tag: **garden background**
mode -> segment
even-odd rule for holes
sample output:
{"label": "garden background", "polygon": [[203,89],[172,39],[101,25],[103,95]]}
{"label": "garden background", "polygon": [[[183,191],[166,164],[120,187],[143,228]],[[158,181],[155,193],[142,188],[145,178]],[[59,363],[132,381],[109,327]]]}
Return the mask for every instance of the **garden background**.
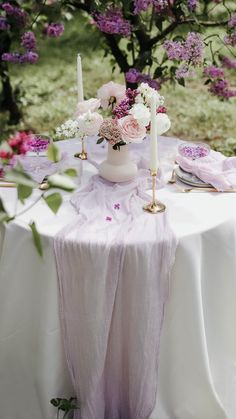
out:
{"label": "garden background", "polygon": [[[39,39],[40,58],[36,65],[18,65],[10,64],[10,71],[12,83],[23,111],[23,120],[16,126],[8,125],[8,112],[0,112],[0,140],[5,139],[11,134],[20,129],[53,135],[55,128],[67,119],[73,116],[76,106],[77,97],[76,74],[76,62],[77,52],[81,53],[83,66],[84,88],[85,98],[95,97],[97,90],[102,84],[112,80],[119,82],[124,82],[124,78],[109,55],[104,56],[104,43],[102,35],[93,24],[91,26],[83,11],[73,12],[73,17],[65,22],[65,33],[57,39],[43,38]],[[209,93],[202,77],[198,72],[194,78],[186,81],[186,88],[178,84],[167,83],[161,88],[161,92],[165,97],[165,102],[172,124],[168,135],[185,139],[209,141],[216,140],[222,142],[222,149],[227,155],[228,148],[235,150],[236,155],[236,97],[223,101]],[[226,70],[232,88],[236,88],[236,69]],[[225,11],[218,7],[218,12],[223,20]],[[235,1],[228,3],[235,9]],[[181,28],[183,35],[189,31]],[[215,29],[207,29],[210,35]]]}

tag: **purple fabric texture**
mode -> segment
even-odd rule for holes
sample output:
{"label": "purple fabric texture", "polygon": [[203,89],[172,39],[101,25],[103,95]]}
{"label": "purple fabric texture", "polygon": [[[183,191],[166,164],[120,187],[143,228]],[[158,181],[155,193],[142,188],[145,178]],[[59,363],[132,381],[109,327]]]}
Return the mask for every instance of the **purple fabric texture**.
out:
{"label": "purple fabric texture", "polygon": [[177,241],[168,223],[168,212],[156,215],[145,213],[141,207],[151,199],[145,192],[150,188],[150,177],[148,171],[140,168],[136,180],[121,184],[114,184],[106,181],[96,175],[92,177],[86,186],[74,194],[71,202],[78,212],[78,218],[74,223],[69,225],[56,236],[54,244],[59,283],[60,314],[65,350],[69,368],[76,395],[82,408],[74,414],[75,419],[148,419],[155,405],[157,389],[158,355],[165,302],[168,294],[170,272],[174,262]]}
{"label": "purple fabric texture", "polygon": [[236,157],[232,157],[226,158],[222,153],[216,152],[212,150],[208,156],[199,159],[193,160],[187,158],[182,156],[178,155],[176,159],[179,165],[186,171],[192,173],[207,183],[209,183],[219,190],[222,191],[234,188],[236,188]]}

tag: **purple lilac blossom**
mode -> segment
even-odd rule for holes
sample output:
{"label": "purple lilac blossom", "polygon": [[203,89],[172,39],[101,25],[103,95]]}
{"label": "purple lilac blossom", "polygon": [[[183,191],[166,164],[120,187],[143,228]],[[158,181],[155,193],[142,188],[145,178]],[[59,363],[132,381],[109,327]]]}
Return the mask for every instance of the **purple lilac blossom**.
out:
{"label": "purple lilac blossom", "polygon": [[114,114],[116,118],[120,119],[121,118],[128,115],[130,109],[135,102],[135,97],[136,97],[138,93],[137,90],[135,90],[128,88],[126,91],[126,96],[113,110],[113,114]]}
{"label": "purple lilac blossom", "polygon": [[234,28],[236,25],[236,13],[234,13],[228,23],[228,25],[230,28]]}
{"label": "purple lilac blossom", "polygon": [[125,78],[126,76],[126,81],[130,83],[137,83],[138,81],[138,77],[139,77],[141,73],[137,69],[133,68],[131,68],[127,73],[126,71]]}
{"label": "purple lilac blossom", "polygon": [[231,59],[230,57],[225,56],[221,58],[222,64],[223,67],[231,69],[236,69],[236,60]]}
{"label": "purple lilac blossom", "polygon": [[32,31],[28,31],[23,34],[21,38],[21,45],[28,51],[32,51],[36,49],[36,39],[35,35]]}
{"label": "purple lilac blossom", "polygon": [[156,12],[161,12],[167,8],[168,6],[168,1],[166,0],[135,0],[134,5],[134,14],[138,14],[144,11],[148,10],[148,8],[153,6],[154,7]]}
{"label": "purple lilac blossom", "polygon": [[182,64],[177,70],[176,69],[175,76],[177,79],[186,78],[194,74],[194,73],[189,71],[189,68],[187,64]]}
{"label": "purple lilac blossom", "polygon": [[48,24],[45,30],[46,35],[50,37],[58,37],[62,35],[64,31],[64,25],[61,23],[52,23]]}
{"label": "purple lilac blossom", "polygon": [[205,67],[204,72],[205,75],[215,79],[220,78],[224,78],[225,74],[223,69],[213,65],[211,66]]}
{"label": "purple lilac blossom", "polygon": [[232,33],[233,34],[227,35],[225,36],[223,41],[225,41],[223,42],[227,45],[234,46],[236,45],[236,31]]}
{"label": "purple lilac blossom", "polygon": [[203,56],[204,43],[203,42],[200,34],[196,32],[189,32],[185,41],[184,42],[176,41],[167,41],[164,43],[164,47],[167,53],[169,59],[173,60],[173,59],[186,61],[194,65],[194,66],[198,65],[202,62]]}
{"label": "purple lilac blossom", "polygon": [[36,63],[39,57],[38,54],[32,51],[28,51],[24,54],[21,54],[17,52],[11,53],[3,53],[1,59],[4,61],[10,62],[16,64],[20,64],[29,63],[33,64]]}
{"label": "purple lilac blossom", "polygon": [[0,30],[7,30],[11,27],[10,26],[7,22],[7,19],[5,17],[1,16],[0,17]]}
{"label": "purple lilac blossom", "polygon": [[128,37],[131,35],[132,27],[128,21],[124,19],[121,9],[110,7],[102,14],[103,13],[99,14],[98,13],[94,15],[95,23],[95,24],[100,30],[102,32],[110,34],[117,34],[125,36],[123,37]]}
{"label": "purple lilac blossom", "polygon": [[191,12],[196,10],[197,4],[197,0],[188,0],[187,4],[188,8]]}
{"label": "purple lilac blossom", "polygon": [[9,3],[4,3],[2,4],[2,8],[6,13],[6,14],[13,17],[21,27],[26,25],[27,17],[27,13],[23,10],[18,7],[14,6]]}
{"label": "purple lilac blossom", "polygon": [[223,99],[228,99],[231,97],[235,97],[236,95],[236,91],[233,90],[229,88],[229,84],[227,80],[217,80],[213,82],[210,87],[209,90],[212,94],[219,97]]}

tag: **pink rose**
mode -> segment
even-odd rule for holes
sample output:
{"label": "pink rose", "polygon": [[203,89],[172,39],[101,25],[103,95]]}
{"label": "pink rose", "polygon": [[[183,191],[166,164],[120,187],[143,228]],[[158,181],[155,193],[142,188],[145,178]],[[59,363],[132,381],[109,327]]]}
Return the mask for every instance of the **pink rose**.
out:
{"label": "pink rose", "polygon": [[103,122],[103,118],[99,113],[95,112],[91,113],[89,110],[86,114],[80,115],[77,119],[80,132],[84,135],[91,136],[98,135],[101,125]]}
{"label": "pink rose", "polygon": [[110,105],[111,106],[119,104],[125,97],[125,93],[126,89],[125,86],[111,81],[109,83],[105,84],[99,89],[97,93],[97,97],[101,100],[101,105],[103,109],[108,109]]}
{"label": "pink rose", "polygon": [[101,102],[100,100],[95,98],[91,98],[91,99],[80,102],[78,102],[76,111],[75,116],[79,116],[88,112],[89,111],[93,112],[97,111],[101,104]]}
{"label": "pink rose", "polygon": [[146,134],[146,130],[144,126],[138,123],[138,121],[132,116],[134,115],[128,115],[118,120],[118,124],[120,125],[122,133],[122,137],[123,141],[127,143],[131,142],[141,142],[144,138]]}

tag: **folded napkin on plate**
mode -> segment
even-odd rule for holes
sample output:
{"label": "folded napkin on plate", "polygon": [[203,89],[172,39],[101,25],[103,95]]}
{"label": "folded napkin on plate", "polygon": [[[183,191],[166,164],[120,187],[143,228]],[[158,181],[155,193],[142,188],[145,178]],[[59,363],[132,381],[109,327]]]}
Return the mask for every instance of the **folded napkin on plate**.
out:
{"label": "folded napkin on plate", "polygon": [[178,163],[182,169],[195,175],[203,181],[212,185],[217,189],[222,191],[234,188],[236,188],[236,157],[231,157],[227,158],[222,154],[218,152],[212,150],[208,156],[194,160],[189,159],[180,155],[178,155],[176,159]]}
{"label": "folded napkin on plate", "polygon": [[169,225],[167,212],[156,215],[150,215],[142,210],[143,205],[151,199],[144,191],[150,187],[150,175],[146,169],[139,171],[137,178],[133,181],[121,184],[110,183],[97,176],[92,177],[86,187],[76,192],[71,202],[79,213],[77,220],[68,226],[56,236],[54,244],[59,283],[60,307],[60,314],[64,343],[68,364],[76,395],[81,405],[80,412],[75,412],[75,418],[86,419],[148,419],[156,403],[158,354],[164,306],[168,293],[169,276],[174,260],[177,241]]}

